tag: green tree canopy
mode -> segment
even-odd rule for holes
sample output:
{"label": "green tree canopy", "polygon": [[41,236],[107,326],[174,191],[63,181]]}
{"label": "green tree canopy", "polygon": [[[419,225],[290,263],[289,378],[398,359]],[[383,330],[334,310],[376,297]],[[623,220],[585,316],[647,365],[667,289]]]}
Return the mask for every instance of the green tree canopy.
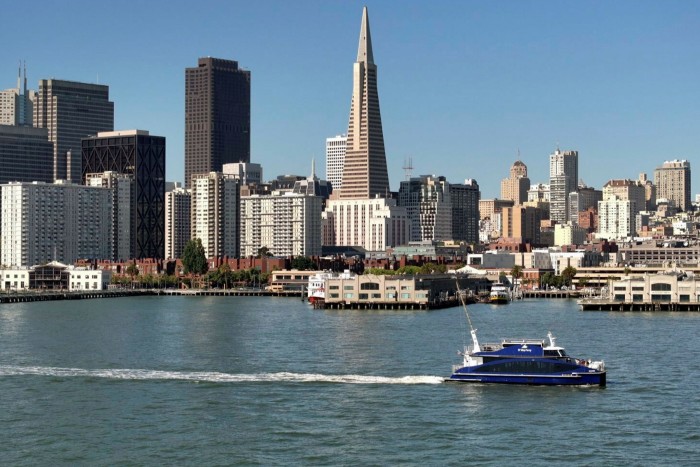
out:
{"label": "green tree canopy", "polygon": [[271,253],[269,249],[267,246],[263,246],[258,249],[258,253],[257,258],[269,257],[273,256],[272,251]]}
{"label": "green tree canopy", "polygon": [[302,256],[296,256],[292,261],[291,265],[292,269],[303,270],[313,270],[317,269],[316,263],[308,257]]}
{"label": "green tree canopy", "polygon": [[193,238],[186,245],[181,258],[185,274],[191,273],[200,275],[206,273],[209,268],[204,248],[200,239],[198,238]]}
{"label": "green tree canopy", "polygon": [[138,275],[139,274],[139,270],[137,265],[136,265],[134,261],[133,263],[129,264],[125,271],[126,273],[127,274],[133,278],[133,277]]}
{"label": "green tree canopy", "polygon": [[577,272],[575,268],[571,266],[567,266],[562,272],[561,277],[562,275],[563,282],[565,285],[570,286]]}

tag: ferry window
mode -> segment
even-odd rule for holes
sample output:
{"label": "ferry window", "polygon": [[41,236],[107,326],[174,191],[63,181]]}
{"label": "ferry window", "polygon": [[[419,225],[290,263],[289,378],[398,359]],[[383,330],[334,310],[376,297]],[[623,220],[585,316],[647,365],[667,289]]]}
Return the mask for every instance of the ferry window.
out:
{"label": "ferry window", "polygon": [[670,291],[671,289],[671,284],[659,283],[655,284],[651,284],[651,290],[654,291]]}
{"label": "ferry window", "polygon": [[361,290],[377,290],[379,289],[379,285],[378,283],[368,282],[366,283],[362,283],[360,286]]}

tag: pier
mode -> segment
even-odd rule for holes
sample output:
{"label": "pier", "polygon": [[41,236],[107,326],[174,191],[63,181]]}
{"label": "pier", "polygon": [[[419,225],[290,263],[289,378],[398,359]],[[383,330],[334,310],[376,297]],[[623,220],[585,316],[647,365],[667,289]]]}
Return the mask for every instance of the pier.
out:
{"label": "pier", "polygon": [[657,311],[666,312],[700,312],[700,303],[682,302],[628,302],[612,301],[605,299],[584,299],[579,301],[582,311],[608,311],[631,312],[653,312]]}

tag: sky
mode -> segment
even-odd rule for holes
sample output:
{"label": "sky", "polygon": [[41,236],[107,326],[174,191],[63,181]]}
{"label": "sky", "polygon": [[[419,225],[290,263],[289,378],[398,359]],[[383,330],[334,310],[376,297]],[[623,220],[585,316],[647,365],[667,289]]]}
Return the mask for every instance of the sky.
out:
{"label": "sky", "polygon": [[476,178],[485,199],[500,196],[500,182],[516,159],[526,163],[531,183],[548,183],[548,157],[556,148],[579,151],[579,175],[587,185],[599,188],[611,178],[636,178],[643,172],[653,179],[653,171],[666,160],[685,159],[691,162],[693,194],[700,193],[700,92],[700,2],[678,1],[423,1],[273,0],[239,1],[130,0],[89,2],[78,0],[60,2],[39,0],[28,4],[3,1],[3,27],[0,33],[0,90],[15,87],[19,60],[26,61],[29,89],[37,89],[39,79],[53,78],[107,84],[115,107],[115,130],[141,129],[167,138],[166,176],[171,182],[184,179],[184,68],[196,66],[198,57],[208,56],[235,60],[251,73],[251,162],[262,163],[265,180],[284,174],[310,175],[313,158],[320,177],[325,175],[325,138],[347,132],[352,85],[352,69],[357,53],[362,7],[368,7],[391,189],[396,191],[407,175],[443,175],[453,184]]}

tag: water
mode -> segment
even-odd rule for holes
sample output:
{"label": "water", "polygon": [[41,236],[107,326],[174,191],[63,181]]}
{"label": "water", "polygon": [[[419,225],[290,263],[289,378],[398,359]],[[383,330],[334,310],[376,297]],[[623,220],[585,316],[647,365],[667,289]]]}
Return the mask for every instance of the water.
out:
{"label": "water", "polygon": [[476,305],[469,308],[482,342],[508,337],[543,338],[550,329],[571,355],[606,360],[608,387],[533,387],[443,383],[468,335],[461,308],[425,312],[389,311],[318,311],[297,299],[245,297],[138,297],[116,299],[8,304],[0,306],[0,461],[4,465],[68,464],[75,465],[153,464],[242,465],[500,465],[505,464],[640,465],[661,464],[696,465],[700,462],[700,350],[698,334],[700,314],[581,312],[573,301],[518,301],[506,306]]}

